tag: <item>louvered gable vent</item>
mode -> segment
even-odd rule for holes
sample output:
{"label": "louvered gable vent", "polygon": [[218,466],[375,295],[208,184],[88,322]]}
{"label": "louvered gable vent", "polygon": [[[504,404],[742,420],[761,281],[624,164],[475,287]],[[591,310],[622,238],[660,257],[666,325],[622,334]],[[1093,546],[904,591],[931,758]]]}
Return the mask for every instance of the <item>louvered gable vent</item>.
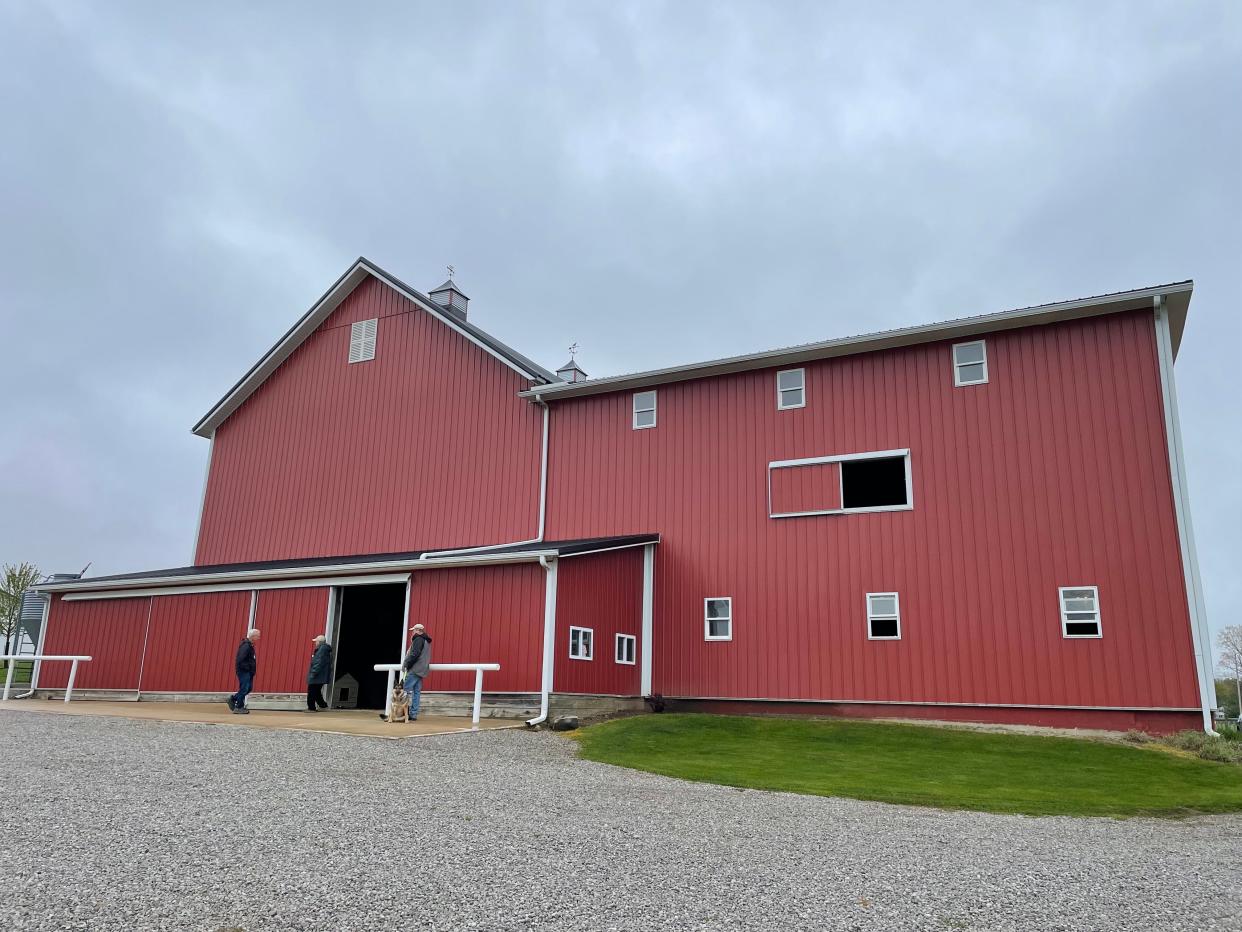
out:
{"label": "louvered gable vent", "polygon": [[377,319],[354,322],[351,326],[351,336],[349,352],[349,363],[373,360],[375,356],[375,347],[377,327]]}

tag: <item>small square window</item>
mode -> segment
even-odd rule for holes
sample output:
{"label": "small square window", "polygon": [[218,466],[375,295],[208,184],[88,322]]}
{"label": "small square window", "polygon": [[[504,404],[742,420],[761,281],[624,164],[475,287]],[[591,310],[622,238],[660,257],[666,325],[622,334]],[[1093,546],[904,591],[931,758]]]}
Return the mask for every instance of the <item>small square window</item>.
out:
{"label": "small square window", "polygon": [[705,640],[732,640],[732,622],[731,597],[713,597],[705,599]]}
{"label": "small square window", "polygon": [[646,392],[638,392],[633,395],[633,430],[651,428],[656,426],[657,391],[648,391]]}
{"label": "small square window", "polygon": [[805,406],[805,369],[800,369],[785,370],[777,373],[777,404],[778,410],[801,408]]}
{"label": "small square window", "polygon": [[1063,636],[1067,638],[1101,638],[1102,634],[1098,595],[1098,588],[1093,586],[1059,588],[1060,605],[1063,631]]}
{"label": "small square window", "polygon": [[375,350],[377,326],[377,319],[354,322],[351,326],[351,332],[348,362],[352,363],[373,360],[375,356]]}
{"label": "small square window", "polygon": [[953,345],[954,383],[956,387],[988,383],[988,373],[985,341],[981,340]]}
{"label": "small square window", "polygon": [[872,640],[883,639],[901,639],[900,624],[899,594],[895,592],[867,593],[868,631],[868,638]]}
{"label": "small square window", "polygon": [[588,660],[593,660],[593,629],[570,626],[570,650],[569,655],[571,659]]}
{"label": "small square window", "polygon": [[616,634],[616,642],[615,659],[618,664],[634,665],[636,653],[636,636],[621,634]]}

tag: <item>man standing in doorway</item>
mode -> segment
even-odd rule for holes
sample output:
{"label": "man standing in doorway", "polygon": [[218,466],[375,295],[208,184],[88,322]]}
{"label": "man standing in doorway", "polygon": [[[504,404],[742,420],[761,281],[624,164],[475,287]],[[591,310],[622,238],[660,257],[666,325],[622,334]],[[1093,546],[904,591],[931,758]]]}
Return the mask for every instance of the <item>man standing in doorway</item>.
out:
{"label": "man standing in doorway", "polygon": [[252,691],[253,681],[257,666],[254,646],[260,638],[259,629],[250,629],[238,648],[235,660],[235,671],[239,686],[238,692],[230,696],[227,701],[231,711],[236,714],[250,714],[245,705],[246,696]]}
{"label": "man standing in doorway", "polygon": [[404,687],[410,702],[409,721],[416,721],[419,711],[423,678],[428,674],[431,660],[431,638],[426,634],[423,624],[416,624],[412,630],[413,634],[409,650],[402,664],[402,669],[405,674]]}

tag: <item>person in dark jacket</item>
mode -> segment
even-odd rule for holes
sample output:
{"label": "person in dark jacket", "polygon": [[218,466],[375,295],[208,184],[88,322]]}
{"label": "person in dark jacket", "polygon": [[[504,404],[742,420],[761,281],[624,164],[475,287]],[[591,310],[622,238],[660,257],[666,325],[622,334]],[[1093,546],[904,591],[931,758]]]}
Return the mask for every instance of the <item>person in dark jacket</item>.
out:
{"label": "person in dark jacket", "polygon": [[414,635],[408,652],[402,664],[402,670],[405,674],[404,686],[406,693],[410,700],[409,721],[416,721],[419,711],[423,678],[428,674],[431,660],[431,638],[426,634],[423,624],[416,624],[412,630]]}
{"label": "person in dark jacket", "polygon": [[257,629],[250,629],[237,650],[235,661],[235,672],[239,685],[237,693],[229,696],[227,702],[230,710],[236,714],[250,714],[245,705],[246,696],[251,692],[257,667],[254,645],[258,642],[261,632]]}
{"label": "person in dark jacket", "polygon": [[316,712],[321,708],[328,708],[323,696],[323,686],[330,681],[332,666],[332,647],[328,644],[324,635],[318,635],[313,640],[314,647],[307,675],[307,712]]}

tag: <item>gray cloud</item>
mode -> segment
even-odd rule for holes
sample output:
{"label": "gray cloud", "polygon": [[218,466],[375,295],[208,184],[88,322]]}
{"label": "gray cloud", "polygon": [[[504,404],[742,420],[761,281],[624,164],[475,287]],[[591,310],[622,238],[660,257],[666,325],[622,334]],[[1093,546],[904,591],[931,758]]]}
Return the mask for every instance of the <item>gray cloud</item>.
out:
{"label": "gray cloud", "polygon": [[584,366],[595,376],[1190,277],[1198,284],[1177,371],[1199,549],[1213,624],[1242,622],[1242,584],[1236,571],[1242,513],[1242,443],[1238,437],[1242,129],[1235,100],[1242,78],[1242,19],[1234,3],[1118,4],[684,4],[391,4],[350,10],[340,5],[0,4],[0,211],[0,399],[0,560],[32,559],[48,569],[126,570],[188,561],[207,447],[187,429],[359,253],[426,288],[455,262],[480,324],[550,367],[578,340]]}

